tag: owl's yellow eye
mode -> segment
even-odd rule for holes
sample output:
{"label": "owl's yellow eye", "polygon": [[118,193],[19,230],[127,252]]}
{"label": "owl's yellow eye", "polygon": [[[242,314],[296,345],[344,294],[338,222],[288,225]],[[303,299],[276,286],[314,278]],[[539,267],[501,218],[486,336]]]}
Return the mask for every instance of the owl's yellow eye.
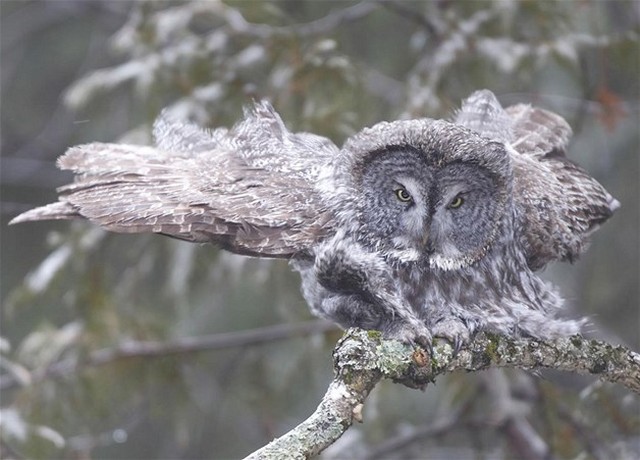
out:
{"label": "owl's yellow eye", "polygon": [[402,202],[411,202],[412,198],[410,194],[403,188],[399,188],[395,190],[396,197]]}
{"label": "owl's yellow eye", "polygon": [[460,196],[459,195],[455,197],[449,205],[449,208],[456,209],[460,207],[464,203],[464,199]]}

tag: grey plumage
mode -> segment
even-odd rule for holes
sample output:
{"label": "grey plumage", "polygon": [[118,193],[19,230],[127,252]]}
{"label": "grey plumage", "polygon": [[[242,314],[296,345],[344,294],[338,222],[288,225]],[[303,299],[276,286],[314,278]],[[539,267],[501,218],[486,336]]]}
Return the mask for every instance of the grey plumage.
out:
{"label": "grey plumage", "polygon": [[491,92],[484,90],[471,95],[451,122],[427,119],[379,123],[354,135],[339,149],[330,140],[310,133],[290,133],[269,103],[256,103],[234,128],[209,131],[172,119],[166,112],[154,123],[155,147],[95,143],[73,147],[59,160],[59,167],[75,172],[75,183],[59,188],[60,201],[22,214],[12,222],[83,217],[117,232],[156,232],[195,242],[214,242],[233,252],[254,256],[288,258],[301,276],[303,293],[313,312],[344,325],[380,330],[390,337],[429,346],[433,336],[445,337],[460,346],[478,329],[546,339],[579,332],[581,322],[556,317],[562,301],[551,287],[532,273],[552,260],[573,260],[585,250],[590,234],[620,206],[603,187],[564,155],[572,131],[559,115],[523,104],[503,109]]}
{"label": "grey plumage", "polygon": [[491,91],[476,91],[464,103],[453,122],[467,127],[485,136],[505,143],[509,148],[514,168],[514,200],[523,230],[518,234],[526,254],[529,266],[534,270],[540,269],[553,260],[574,261],[587,249],[590,235],[621,205],[603,187],[578,165],[566,157],[566,149],[573,131],[563,118],[554,113],[524,104],[520,104],[503,109]]}
{"label": "grey plumage", "polygon": [[[261,103],[246,111],[244,120],[229,131],[223,128],[209,132],[192,125],[174,120],[164,112],[154,124],[154,137],[157,147],[96,143],[72,147],[58,161],[59,168],[73,171],[76,175],[75,183],[59,188],[60,199],[58,203],[29,211],[14,219],[13,223],[30,220],[57,219],[84,217],[112,231],[130,233],[152,232],[165,234],[193,242],[215,242],[234,252],[265,257],[288,257],[305,249],[324,232],[322,226],[327,217],[309,176],[317,173],[318,166],[335,155],[336,147],[332,144],[318,142],[317,136],[289,133],[279,117],[267,103]],[[299,155],[306,150],[312,151],[315,157]]]}

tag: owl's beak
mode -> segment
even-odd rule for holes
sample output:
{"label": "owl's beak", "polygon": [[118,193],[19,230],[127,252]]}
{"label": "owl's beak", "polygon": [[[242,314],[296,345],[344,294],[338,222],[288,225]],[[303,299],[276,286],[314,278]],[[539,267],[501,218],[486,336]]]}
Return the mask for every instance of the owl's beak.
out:
{"label": "owl's beak", "polygon": [[421,243],[423,249],[423,253],[427,254],[431,254],[433,251],[432,242],[430,237],[430,233],[427,229],[423,234]]}

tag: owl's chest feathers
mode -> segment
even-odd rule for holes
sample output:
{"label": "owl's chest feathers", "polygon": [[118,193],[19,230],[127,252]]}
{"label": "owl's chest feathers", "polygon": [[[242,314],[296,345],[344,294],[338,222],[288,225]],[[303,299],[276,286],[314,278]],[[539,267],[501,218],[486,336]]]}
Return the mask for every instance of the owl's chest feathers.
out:
{"label": "owl's chest feathers", "polygon": [[536,309],[545,310],[549,288],[528,269],[524,257],[513,247],[498,247],[490,250],[486,258],[471,266],[455,270],[444,270],[407,265],[394,268],[394,277],[397,281],[397,288],[401,297],[405,299],[418,314],[423,313],[427,310],[439,310],[462,309],[466,311],[489,312],[506,304],[516,304]]}
{"label": "owl's chest feathers", "polygon": [[459,306],[464,306],[489,302],[498,302],[501,294],[500,284],[491,276],[486,276],[476,271],[463,270],[447,271],[435,269],[424,269],[416,268],[412,270],[400,270],[395,273],[395,278],[398,282],[397,287],[401,297],[407,300],[415,311],[419,312],[425,309],[444,308],[454,305]]}

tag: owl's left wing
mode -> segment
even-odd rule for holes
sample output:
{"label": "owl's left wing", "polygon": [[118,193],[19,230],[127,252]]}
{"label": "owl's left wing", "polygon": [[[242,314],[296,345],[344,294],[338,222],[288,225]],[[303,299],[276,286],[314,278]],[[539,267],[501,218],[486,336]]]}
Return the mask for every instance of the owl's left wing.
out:
{"label": "owl's left wing", "polygon": [[574,261],[587,247],[590,235],[598,229],[600,224],[606,221],[620,205],[598,182],[576,163],[567,158],[566,151],[572,132],[568,123],[558,114],[525,104],[514,105],[504,109],[490,90],[479,90],[464,101],[454,121],[487,137],[509,145],[512,156],[514,175],[514,201],[521,219],[523,232],[521,236],[529,264],[532,269],[539,269],[552,260]]}
{"label": "owl's left wing", "polygon": [[155,232],[194,242],[212,242],[236,253],[266,257],[288,257],[308,251],[330,228],[331,216],[324,206],[315,188],[316,176],[325,164],[329,164],[338,150],[328,139],[310,134],[289,132],[278,115],[268,103],[258,103],[245,112],[245,118],[230,130],[220,129],[210,132],[191,124],[178,122],[165,113],[156,122],[154,129],[157,147],[96,143],[72,147],[58,161],[59,167],[75,172],[75,182],[59,189],[59,202],[26,212],[15,218],[12,223],[34,220],[85,218],[112,231],[128,233]]}
{"label": "owl's left wing", "polygon": [[510,146],[518,152],[524,155],[534,156],[540,159],[552,156],[566,156],[566,152],[573,130],[563,117],[552,112],[526,104],[518,104],[507,108],[503,111],[510,117]]}
{"label": "owl's left wing", "polygon": [[477,90],[463,101],[461,107],[455,114],[454,123],[464,126],[490,139],[495,140],[508,144],[519,153],[540,158],[550,154],[563,156],[572,133],[570,126],[562,117],[552,112],[525,104],[520,104],[504,108],[490,90]]}
{"label": "owl's left wing", "polygon": [[553,260],[574,261],[587,249],[590,237],[602,224],[611,217],[620,204],[595,178],[565,155],[572,131],[567,122],[559,115],[536,107],[521,104],[506,108],[507,113],[513,117],[514,140],[510,144],[520,156],[514,157],[515,169],[515,194],[518,199],[529,233],[526,238],[529,263],[535,270]]}
{"label": "owl's left wing", "polygon": [[456,112],[453,121],[454,123],[465,127],[490,139],[505,143],[512,139],[512,119],[505,111],[498,101],[494,94],[488,90],[478,90],[473,93],[464,100],[462,102],[461,108]]}

